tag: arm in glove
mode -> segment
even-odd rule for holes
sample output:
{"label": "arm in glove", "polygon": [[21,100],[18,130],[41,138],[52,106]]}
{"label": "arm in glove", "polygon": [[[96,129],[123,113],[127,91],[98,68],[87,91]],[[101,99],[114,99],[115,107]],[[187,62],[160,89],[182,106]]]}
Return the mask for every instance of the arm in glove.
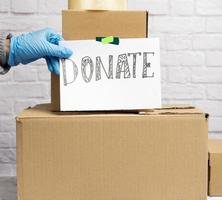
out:
{"label": "arm in glove", "polygon": [[25,34],[24,34],[14,37],[11,38],[9,55],[8,64],[12,66],[15,66],[21,63],[23,64],[27,64],[37,60],[41,58],[45,58],[48,66],[48,69],[52,72],[59,74],[59,59],[65,58],[69,58],[72,54],[71,50],[62,46],[59,46],[59,42],[63,39],[59,34],[55,33],[52,29],[48,28],[42,30]]}

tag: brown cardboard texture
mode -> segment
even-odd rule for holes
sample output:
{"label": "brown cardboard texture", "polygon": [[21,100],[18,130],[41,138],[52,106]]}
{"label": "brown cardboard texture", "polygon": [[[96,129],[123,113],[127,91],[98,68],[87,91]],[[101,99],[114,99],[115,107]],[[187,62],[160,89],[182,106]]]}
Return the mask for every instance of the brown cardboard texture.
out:
{"label": "brown cardboard texture", "polygon": [[222,140],[209,140],[209,186],[208,191],[210,196],[222,196]]}
{"label": "brown cardboard texture", "polygon": [[63,36],[65,40],[73,40],[90,39],[94,39],[99,36],[114,36],[122,38],[142,38],[147,37],[148,33],[148,13],[145,11],[84,11],[64,10],[62,13],[62,26]]}
{"label": "brown cardboard texture", "polygon": [[[62,12],[62,28],[63,36],[65,40],[73,40],[94,39],[101,36],[114,36],[122,38],[144,38],[148,36],[148,12],[144,11],[82,11],[66,10]],[[60,106],[60,100],[59,83],[59,76],[52,74],[51,81],[51,93],[52,109],[59,112]]]}
{"label": "brown cardboard texture", "polygon": [[195,108],[173,108],[145,111],[140,114],[136,113],[98,113],[94,112],[90,113],[72,113],[50,112],[50,105],[41,105],[34,108],[25,110],[17,119],[17,166],[18,200],[71,200],[75,199],[88,200],[114,200],[130,199],[145,200],[149,199],[162,200],[176,200],[181,199],[198,200],[206,200],[207,192],[207,121],[205,115]]}

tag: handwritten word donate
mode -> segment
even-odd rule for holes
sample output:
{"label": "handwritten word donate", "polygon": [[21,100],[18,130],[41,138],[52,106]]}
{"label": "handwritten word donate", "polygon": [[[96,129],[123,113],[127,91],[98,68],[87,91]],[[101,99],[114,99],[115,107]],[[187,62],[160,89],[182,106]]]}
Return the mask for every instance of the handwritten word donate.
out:
{"label": "handwritten word donate", "polygon": [[[114,63],[114,56],[109,54],[108,59],[108,69],[105,68],[104,63],[101,58],[101,56],[98,56],[94,59],[90,58],[92,57],[86,56],[81,59],[81,74],[82,78],[86,83],[90,83],[93,78],[94,75],[95,77],[95,81],[100,81],[102,78],[102,70],[105,75],[107,79],[114,79],[114,77],[117,79],[122,79],[137,78],[137,63],[138,59],[142,59],[143,67],[142,71],[141,78],[154,78],[154,73],[151,67],[151,63],[148,57],[149,56],[153,56],[156,54],[153,52],[139,52],[135,53],[126,53],[118,55],[117,59],[117,63]],[[73,60],[69,60],[71,61],[72,69],[72,79],[70,79],[70,74],[69,77],[70,80],[68,82],[67,71],[67,67],[71,67],[67,64],[66,60],[63,60],[62,63],[63,76],[64,82],[64,86],[74,83],[78,76],[80,72],[79,73],[80,70]],[[133,63],[131,67],[129,63]],[[133,60],[128,60],[131,59]]]}

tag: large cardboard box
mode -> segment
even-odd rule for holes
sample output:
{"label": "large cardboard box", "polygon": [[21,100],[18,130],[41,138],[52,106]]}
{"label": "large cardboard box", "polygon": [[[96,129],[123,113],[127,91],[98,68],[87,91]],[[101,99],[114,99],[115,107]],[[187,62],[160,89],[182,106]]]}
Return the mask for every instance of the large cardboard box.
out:
{"label": "large cardboard box", "polygon": [[207,120],[204,113],[194,108],[169,108],[157,110],[146,111],[139,113],[72,113],[50,112],[50,105],[41,105],[34,108],[25,110],[17,119],[17,166],[18,200],[71,200],[75,199],[88,200],[128,200],[132,199],[141,200],[153,199],[158,200],[207,200],[207,163],[208,159],[207,142]]}
{"label": "large cardboard box", "polygon": [[[82,11],[66,10],[62,12],[62,26],[63,36],[65,40],[71,40],[92,39],[96,39],[96,37],[107,36],[114,36],[122,38],[146,38],[148,35],[148,12],[144,11]],[[60,106],[60,99],[59,80],[59,76],[52,74],[51,81],[51,95],[52,109],[59,112]]]}
{"label": "large cardboard box", "polygon": [[208,191],[210,196],[222,196],[222,140],[209,140],[209,186]]}

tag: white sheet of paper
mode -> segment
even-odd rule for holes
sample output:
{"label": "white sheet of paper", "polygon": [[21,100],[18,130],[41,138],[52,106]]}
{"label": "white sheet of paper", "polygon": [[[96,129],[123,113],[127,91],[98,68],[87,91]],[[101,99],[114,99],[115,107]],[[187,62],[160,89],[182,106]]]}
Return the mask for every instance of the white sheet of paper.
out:
{"label": "white sheet of paper", "polygon": [[73,50],[73,56],[68,60],[60,62],[60,111],[85,111],[118,110],[135,110],[155,108],[161,108],[161,89],[160,66],[160,61],[159,38],[139,38],[135,39],[120,39],[120,45],[104,44],[95,40],[61,41],[60,45],[65,46]]}

